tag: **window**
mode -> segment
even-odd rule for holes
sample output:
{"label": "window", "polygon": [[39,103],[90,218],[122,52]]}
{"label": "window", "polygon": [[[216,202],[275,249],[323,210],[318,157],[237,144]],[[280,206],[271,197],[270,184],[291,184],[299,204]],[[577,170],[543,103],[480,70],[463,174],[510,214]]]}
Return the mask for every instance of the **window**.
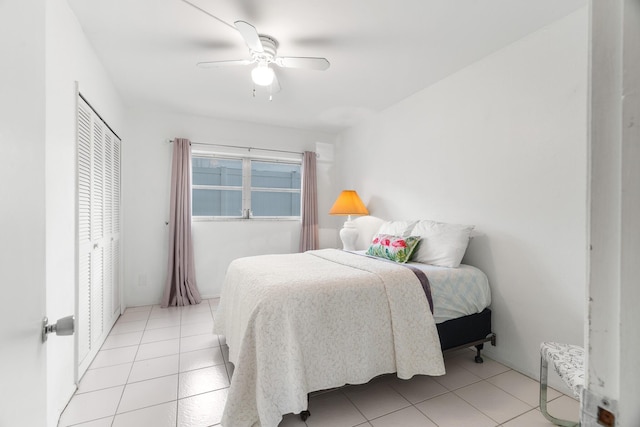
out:
{"label": "window", "polygon": [[243,168],[242,159],[228,159],[205,157],[198,157],[192,156],[192,216],[211,216],[234,217],[242,216]]}
{"label": "window", "polygon": [[201,154],[193,154],[192,159],[192,216],[197,217],[246,218],[249,211],[254,218],[300,218],[301,178],[301,166],[299,162],[226,157]]}

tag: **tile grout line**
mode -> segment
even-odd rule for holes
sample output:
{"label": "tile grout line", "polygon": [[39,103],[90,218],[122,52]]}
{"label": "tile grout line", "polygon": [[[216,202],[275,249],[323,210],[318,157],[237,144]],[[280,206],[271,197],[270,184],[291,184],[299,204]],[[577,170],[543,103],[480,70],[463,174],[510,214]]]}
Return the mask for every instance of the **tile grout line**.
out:
{"label": "tile grout line", "polygon": [[[498,424],[497,425],[504,424],[499,421],[495,419],[467,400],[454,391],[451,392],[456,396],[469,405],[477,410],[482,414]],[[531,409],[533,409],[529,404],[508,393],[500,388],[489,382],[485,380],[482,380],[491,385],[508,394],[524,404]],[[514,418],[521,416],[525,413],[529,412],[529,410],[515,416]],[[475,383],[468,385],[470,386],[479,383]],[[457,390],[464,388],[463,386]],[[505,421],[506,422],[509,420]]]}
{"label": "tile grout line", "polygon": [[[458,397],[487,417],[501,425],[539,408],[539,404],[532,407],[529,403],[524,401],[507,390],[493,383],[488,381],[490,379],[511,371],[518,373],[533,381],[536,380],[510,368],[503,372],[489,376],[485,378],[481,378],[481,381],[487,382],[488,384],[492,385],[512,397],[528,406],[530,409],[507,420],[501,423],[490,416],[469,402],[457,393],[455,392],[461,389],[479,383],[479,381],[471,383],[465,386],[459,387],[451,391]],[[560,395],[548,401],[550,402],[560,398],[566,394],[556,390]],[[475,375],[475,373],[461,365],[460,367]]]}
{"label": "tile grout line", "polygon": [[[126,381],[124,385],[118,385],[110,387],[106,387],[99,389],[88,391],[84,393],[78,393],[79,387],[76,390],[72,396],[69,402],[63,411],[58,422],[58,426],[61,418],[71,402],[76,396],[99,391],[106,390],[110,388],[114,388],[118,387],[123,386],[123,390],[120,399],[121,401],[126,385]],[[102,419],[105,419],[109,417],[113,417],[111,424],[112,425],[115,419],[115,413],[113,414],[98,418],[87,420],[82,421],[69,426],[79,425],[85,423]],[[106,368],[112,366],[117,366],[122,365],[128,363],[127,361],[126,363],[111,365],[103,367],[101,368]],[[117,409],[120,403],[120,400],[116,408],[116,412],[117,414]],[[108,338],[111,334],[111,330],[107,336],[107,337]],[[102,351],[102,346],[98,352]],[[91,370],[89,366],[87,372]],[[99,368],[93,368],[96,369],[101,369]],[[105,340],[106,343],[106,337]],[[133,368],[133,362],[132,365]]]}
{"label": "tile grout line", "polygon": [[[387,415],[407,408],[414,405],[410,401],[388,384],[381,383],[392,390],[408,403],[408,405],[404,407],[392,411],[387,414],[384,414],[374,418],[370,419],[363,413],[347,394],[342,391],[340,391],[349,401],[363,416],[367,422]],[[369,383],[364,383],[367,384]]]}
{"label": "tile grout line", "polygon": [[500,426],[502,426],[507,423],[512,421],[524,415],[537,410],[537,408],[532,408],[532,409],[507,420],[500,424]]}
{"label": "tile grout line", "polygon": [[[113,415],[111,426],[113,427],[119,409],[122,402],[122,399],[129,383],[129,379],[135,365],[137,355],[140,349],[141,343],[139,342],[135,353],[133,359],[130,370],[124,385],[120,398],[116,407],[115,413]],[[139,341],[141,341],[145,331],[151,314],[152,307],[148,314],[145,323],[145,328],[143,329],[143,333]]]}
{"label": "tile grout line", "polygon": [[[533,411],[539,410],[539,405],[533,407],[528,403],[493,383],[486,380],[495,376],[495,375],[482,380],[504,392],[510,396],[523,403],[529,407],[528,410],[513,417],[508,419],[501,423],[493,418],[491,416],[480,409],[454,391],[450,391],[453,393],[459,398],[493,421],[495,421],[500,426]],[[555,398],[549,401],[550,402],[558,399],[565,395],[559,391],[561,394]],[[465,387],[461,387],[455,390],[459,390]],[[478,384],[476,382],[468,385]],[[518,371],[512,370],[516,372]]]}
{"label": "tile grout line", "polygon": [[[413,408],[415,409],[436,425],[438,425],[432,419],[428,417],[428,415],[421,411],[412,403],[410,403],[410,405],[405,407],[394,410],[386,414],[384,414],[374,418],[368,419],[367,420],[368,423],[371,423],[371,421],[374,421],[392,414],[405,410],[409,408]],[[408,401],[401,393],[396,391],[399,394]],[[359,424],[355,426],[358,426],[362,424]]]}
{"label": "tile grout line", "polygon": [[[413,404],[411,405],[428,419],[436,426],[439,426],[439,424],[427,414],[421,410],[416,405],[418,404]],[[433,397],[431,398],[435,398],[443,395],[447,393],[445,393]],[[422,401],[425,402],[430,399],[426,399],[428,400]],[[448,393],[452,393],[449,391]]]}
{"label": "tile grout line", "polygon": [[[343,390],[339,390],[339,391],[350,403],[363,417],[366,421],[367,422],[369,422],[368,418],[364,415],[360,409],[355,404]],[[306,420],[305,423],[306,425]]]}
{"label": "tile grout line", "polygon": [[[182,376],[182,372],[180,368],[180,363],[182,356],[182,342],[183,338],[189,338],[187,337],[183,337],[182,335],[183,317],[184,311],[181,306],[180,311],[179,339],[178,365],[178,379],[175,404],[176,404],[176,427],[178,427],[179,419],[179,401],[181,400],[180,395],[180,385]],[[208,311],[211,317],[212,317],[211,309],[208,298],[206,302],[209,307]],[[202,394],[205,392],[194,395],[185,397],[185,399]],[[190,372],[195,370],[185,371],[186,372]],[[190,350],[193,351],[198,351],[196,350]]]}
{"label": "tile grout line", "polygon": [[[431,377],[436,383],[443,387],[446,391],[415,403],[410,402],[406,397],[391,384],[385,385],[395,392],[408,402],[408,406],[394,410],[371,419],[364,415],[364,414],[346,394],[344,390],[339,391],[347,400],[366,421],[356,425],[359,426],[373,426],[372,422],[381,418],[412,407],[416,409],[428,419],[436,425],[439,425],[434,421],[425,413],[418,408],[417,405],[447,394],[454,395],[486,417],[496,423],[495,426],[503,426],[524,415],[539,410],[539,405],[531,407],[531,404],[523,400],[502,387],[488,380],[512,371],[518,373],[520,372],[510,369],[490,375],[485,378],[477,374],[460,363],[458,367],[480,379],[450,390],[442,384],[437,381],[436,377]],[[483,382],[503,392],[507,395],[526,405],[529,409],[522,413],[514,416],[503,422],[499,422],[469,402],[457,393],[466,387],[468,387]],[[180,426],[178,414],[181,373],[180,364],[182,359],[183,339],[190,338],[181,336],[189,325],[206,322],[183,323],[185,313],[190,317],[195,314],[196,318],[201,310],[190,311],[184,310],[181,306],[179,312],[178,337],[178,380],[175,400],[171,400],[129,410],[121,413],[123,414],[134,412],[140,410],[171,403],[175,403],[176,427]],[[147,327],[152,315],[154,306],[152,305],[150,310],[147,315],[147,319],[135,352],[130,369],[114,414],[73,424],[74,427],[85,423],[110,418],[111,416],[111,427],[115,424],[116,417],[119,409],[123,401],[124,393],[129,385],[147,380],[142,380],[134,382],[130,382],[134,364],[141,361],[136,361],[136,357],[141,352],[142,339],[147,331]],[[223,345],[220,335],[215,334],[216,338],[218,351],[222,353],[222,361],[230,385],[232,375],[230,368],[227,364],[231,362],[225,360],[222,350]],[[208,306],[209,310],[203,307],[202,311],[208,313],[213,319],[215,316],[214,309],[211,304],[211,300],[207,299],[204,301]],[[229,387],[229,386],[215,390],[211,390],[184,397],[184,399],[206,394],[212,391],[222,390]],[[558,394],[555,398],[549,400],[549,402],[557,400],[567,395],[557,390]],[[171,355],[163,355],[140,360],[142,361],[153,360]],[[121,386],[111,386],[85,392],[86,393],[103,390]],[[130,362],[128,362],[100,367],[95,369],[107,368],[122,365]],[[143,344],[148,344],[168,341],[164,339]],[[104,350],[113,350],[132,346],[116,347]],[[164,328],[149,329],[149,331],[153,330],[166,329],[173,327],[169,326]],[[172,375],[172,374],[155,377],[150,379],[160,378]],[[523,374],[528,379],[535,382],[537,381]],[[199,351],[204,349],[189,350],[189,352]],[[189,371],[196,371],[205,368],[197,368]],[[301,425],[310,426],[305,421]],[[209,333],[213,333],[213,327],[212,325]],[[125,333],[133,333],[141,331],[133,331]],[[191,336],[204,335],[206,334],[197,334]],[[77,390],[72,398],[78,394]],[[207,348],[211,350],[217,347]],[[219,423],[214,425],[219,427]],[[140,320],[132,320],[132,322]]]}
{"label": "tile grout line", "polygon": [[[532,407],[529,403],[521,399],[509,391],[498,385],[487,380],[491,379],[508,372],[514,372],[525,377],[525,378],[535,382],[539,389],[539,382],[532,378],[513,369],[508,369],[508,370],[498,374],[492,375],[486,378],[483,378],[483,380],[492,385],[503,391],[526,405]],[[562,397],[563,396],[569,396],[562,392],[549,387],[551,389],[560,394],[552,399],[548,400],[549,403]],[[531,408],[533,409],[539,409],[539,400],[536,405]],[[468,386],[475,384],[478,382],[474,383],[470,383]],[[458,390],[467,386],[466,386],[455,389]],[[462,368],[466,369],[463,365]],[[459,397],[464,400],[460,395]],[[526,413],[531,411],[527,411]],[[520,416],[524,414],[518,415]]]}
{"label": "tile grout line", "polygon": [[180,364],[181,360],[182,346],[182,323],[183,311],[180,307],[180,322],[178,330],[179,339],[178,354],[178,372],[176,388],[176,398],[175,402],[176,414],[176,427],[178,427],[179,421],[179,403],[180,395],[181,373]]}

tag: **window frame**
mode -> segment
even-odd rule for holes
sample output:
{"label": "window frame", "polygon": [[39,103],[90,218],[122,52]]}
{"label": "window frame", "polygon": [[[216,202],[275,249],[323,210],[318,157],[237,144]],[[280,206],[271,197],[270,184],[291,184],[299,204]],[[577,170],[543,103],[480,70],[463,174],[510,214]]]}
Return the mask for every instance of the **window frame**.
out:
{"label": "window frame", "polygon": [[[302,179],[302,158],[291,158],[247,155],[243,155],[227,153],[219,153],[207,151],[194,151],[191,153],[192,163],[194,158],[204,158],[230,160],[240,160],[242,163],[242,186],[209,185],[203,184],[193,185],[193,170],[191,171],[192,221],[232,221],[243,220],[290,221],[301,221],[301,214],[294,216],[255,216],[251,213],[248,217],[245,214],[247,209],[251,210],[251,192],[256,191],[280,193],[298,193],[300,198],[300,207],[302,204],[302,183],[300,189],[269,187],[252,187],[251,184],[252,161],[268,163],[274,163],[296,165],[300,167],[301,181]],[[197,215],[193,215],[193,191],[197,189],[205,190],[209,189],[216,190],[232,190],[236,191],[241,190],[242,194],[241,199],[242,213],[235,216]]]}

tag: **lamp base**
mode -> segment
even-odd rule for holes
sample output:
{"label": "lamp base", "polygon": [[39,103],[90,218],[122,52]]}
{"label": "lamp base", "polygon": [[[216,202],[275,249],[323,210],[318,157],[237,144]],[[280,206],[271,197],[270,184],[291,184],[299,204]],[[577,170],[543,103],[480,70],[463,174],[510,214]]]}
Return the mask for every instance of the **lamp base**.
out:
{"label": "lamp base", "polygon": [[345,223],[339,234],[343,244],[343,250],[350,251],[356,251],[356,243],[358,236],[358,232],[356,226],[351,222],[350,217]]}

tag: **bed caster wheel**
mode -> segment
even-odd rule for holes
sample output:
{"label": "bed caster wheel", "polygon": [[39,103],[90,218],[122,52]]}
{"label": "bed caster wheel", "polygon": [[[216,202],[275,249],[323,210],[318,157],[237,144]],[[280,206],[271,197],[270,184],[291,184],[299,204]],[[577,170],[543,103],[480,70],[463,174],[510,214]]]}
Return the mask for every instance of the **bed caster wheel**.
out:
{"label": "bed caster wheel", "polygon": [[476,355],[474,359],[476,364],[477,362],[478,364],[483,363],[483,359],[482,357],[477,355],[477,357]]}
{"label": "bed caster wheel", "polygon": [[305,410],[300,413],[300,417],[302,421],[306,421],[311,414],[310,413],[308,410]]}

